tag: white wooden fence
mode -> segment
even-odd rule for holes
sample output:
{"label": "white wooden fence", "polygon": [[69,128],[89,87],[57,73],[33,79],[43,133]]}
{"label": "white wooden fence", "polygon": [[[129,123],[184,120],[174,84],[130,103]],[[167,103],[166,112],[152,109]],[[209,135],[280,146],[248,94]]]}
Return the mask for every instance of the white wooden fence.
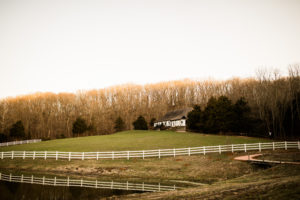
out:
{"label": "white wooden fence", "polygon": [[3,143],[0,143],[0,147],[5,146],[9,146],[23,144],[36,143],[41,142],[41,139],[34,139],[30,140],[16,141],[7,142]]}
{"label": "white wooden fence", "polygon": [[300,149],[300,141],[286,141],[284,142],[277,142],[259,143],[237,144],[226,145],[210,146],[197,147],[166,149],[149,150],[129,151],[121,151],[99,152],[70,152],[48,151],[12,151],[0,152],[1,159],[10,158],[10,159],[21,158],[25,159],[28,158],[35,159],[39,158],[44,159],[65,159],[69,160],[75,159],[79,160],[94,159],[98,160],[99,159],[121,159],[140,158],[144,159],[150,157],[155,157],[159,158],[167,156],[171,156],[173,157],[186,155],[205,154],[211,153],[238,152],[245,151],[243,152],[252,151],[272,150],[281,149]]}
{"label": "white wooden fence", "polygon": [[2,174],[0,171],[0,181],[16,182],[23,183],[37,184],[42,185],[57,186],[80,187],[110,189],[128,190],[141,191],[153,192],[164,191],[169,191],[179,189],[179,187],[173,186],[162,185],[159,183],[156,185],[152,184],[138,183],[120,182],[108,181],[100,181],[96,180],[94,181],[90,180],[76,179],[70,179],[69,177],[66,179],[54,177],[55,178],[46,178],[45,176],[41,177],[27,176],[22,175],[20,176],[15,176],[11,174]]}

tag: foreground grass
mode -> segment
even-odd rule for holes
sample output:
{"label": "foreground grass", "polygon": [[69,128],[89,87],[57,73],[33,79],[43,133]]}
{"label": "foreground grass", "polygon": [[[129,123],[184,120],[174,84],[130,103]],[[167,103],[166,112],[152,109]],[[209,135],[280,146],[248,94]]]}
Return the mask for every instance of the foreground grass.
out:
{"label": "foreground grass", "polygon": [[171,200],[184,199],[224,199],[228,200],[233,199],[275,199],[281,200],[283,199],[296,200],[300,199],[300,166],[296,165],[277,165],[268,169],[262,170],[247,174],[246,175],[228,180],[217,182],[210,185],[206,185],[175,191],[160,193],[136,194],[118,197],[114,197],[113,199],[167,199]]}
{"label": "foreground grass", "polygon": [[39,142],[41,143],[19,145],[7,147],[0,147],[0,151],[21,151],[25,150],[30,151],[72,151],[76,152],[87,151],[102,151],[135,150],[162,149],[167,148],[195,147],[199,146],[222,145],[227,144],[250,143],[263,142],[267,142],[271,140],[260,138],[256,138],[236,136],[227,136],[207,134],[191,133],[187,132],[183,133],[168,131],[125,131],[110,135],[93,136],[73,138],[61,139]]}

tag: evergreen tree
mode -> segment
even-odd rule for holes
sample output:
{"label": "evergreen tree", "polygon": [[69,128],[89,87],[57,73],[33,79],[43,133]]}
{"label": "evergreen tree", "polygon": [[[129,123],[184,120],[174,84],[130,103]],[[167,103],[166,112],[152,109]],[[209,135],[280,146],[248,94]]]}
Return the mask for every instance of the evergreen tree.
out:
{"label": "evergreen tree", "polygon": [[208,102],[207,105],[204,110],[203,114],[203,118],[204,128],[203,126],[204,132],[209,133],[217,133],[219,129],[218,128],[216,122],[216,111],[217,99],[215,97],[211,97]]}
{"label": "evergreen tree", "polygon": [[80,133],[81,134],[88,130],[88,127],[85,121],[85,120],[80,117],[79,116],[73,124],[73,126],[72,130],[73,134],[77,134],[77,137]]}
{"label": "evergreen tree", "polygon": [[220,96],[217,101],[216,108],[216,116],[215,120],[217,125],[218,131],[219,132],[228,132],[233,130],[234,120],[234,112],[232,102],[225,96]]}
{"label": "evergreen tree", "polygon": [[7,134],[6,136],[4,133],[0,133],[0,143],[5,142],[9,141],[8,140]]}
{"label": "evergreen tree", "polygon": [[114,127],[116,132],[119,132],[124,130],[125,126],[125,124],[121,117],[118,117],[115,122],[115,126]]}
{"label": "evergreen tree", "polygon": [[300,111],[299,113],[300,107],[300,92],[295,95],[294,100],[293,98],[286,109],[285,107],[284,114],[285,112],[283,123],[283,128],[286,136],[288,136],[291,138],[299,138],[300,134]]}
{"label": "evergreen tree", "polygon": [[143,116],[139,116],[136,121],[133,122],[134,129],[137,130],[148,130],[147,122],[146,121],[144,117]]}
{"label": "evergreen tree", "polygon": [[251,120],[249,116],[251,111],[251,110],[245,98],[241,97],[242,98],[238,99],[234,105],[233,109],[234,111],[234,124],[233,131],[236,132],[249,132],[251,129]]}
{"label": "evergreen tree", "polygon": [[10,132],[10,137],[17,138],[24,138],[25,136],[25,131],[22,121],[18,120],[20,121],[18,121],[14,124],[12,126],[9,132]]}
{"label": "evergreen tree", "polygon": [[203,114],[200,107],[201,106],[195,105],[192,111],[188,113],[188,118],[186,122],[187,124],[187,129],[190,130],[194,131],[199,132],[203,131],[204,126],[203,123]]}
{"label": "evergreen tree", "polygon": [[232,102],[228,98],[224,96],[220,96],[217,100],[215,97],[210,98],[203,112],[199,106],[194,106],[193,110],[189,114],[188,112],[187,127],[189,129],[198,132],[214,133],[225,132],[249,132],[251,129],[251,120],[249,116],[250,112],[250,108],[244,98],[240,98],[233,106]]}

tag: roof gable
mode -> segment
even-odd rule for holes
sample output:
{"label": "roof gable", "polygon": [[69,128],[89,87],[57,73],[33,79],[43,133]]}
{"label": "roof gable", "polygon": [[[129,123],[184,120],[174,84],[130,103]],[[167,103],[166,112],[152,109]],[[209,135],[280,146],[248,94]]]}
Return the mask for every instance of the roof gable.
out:
{"label": "roof gable", "polygon": [[166,113],[162,118],[157,121],[169,121],[176,120],[184,118],[185,119],[187,118],[187,114],[193,109],[191,108],[186,108],[184,109],[174,110]]}

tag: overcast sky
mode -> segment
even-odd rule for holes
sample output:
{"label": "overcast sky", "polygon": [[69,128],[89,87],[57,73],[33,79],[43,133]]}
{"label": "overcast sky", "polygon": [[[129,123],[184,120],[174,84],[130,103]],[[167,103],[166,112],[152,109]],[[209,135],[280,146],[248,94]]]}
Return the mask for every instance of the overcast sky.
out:
{"label": "overcast sky", "polygon": [[37,92],[72,92],[82,89],[96,89],[123,83],[133,83],[142,84],[187,78],[204,78],[225,79],[238,76],[243,77],[254,76],[256,68],[265,67],[275,67],[284,71],[288,65],[300,62],[300,0],[179,0],[121,0],[117,1],[113,0],[69,0],[0,0],[0,98]]}

